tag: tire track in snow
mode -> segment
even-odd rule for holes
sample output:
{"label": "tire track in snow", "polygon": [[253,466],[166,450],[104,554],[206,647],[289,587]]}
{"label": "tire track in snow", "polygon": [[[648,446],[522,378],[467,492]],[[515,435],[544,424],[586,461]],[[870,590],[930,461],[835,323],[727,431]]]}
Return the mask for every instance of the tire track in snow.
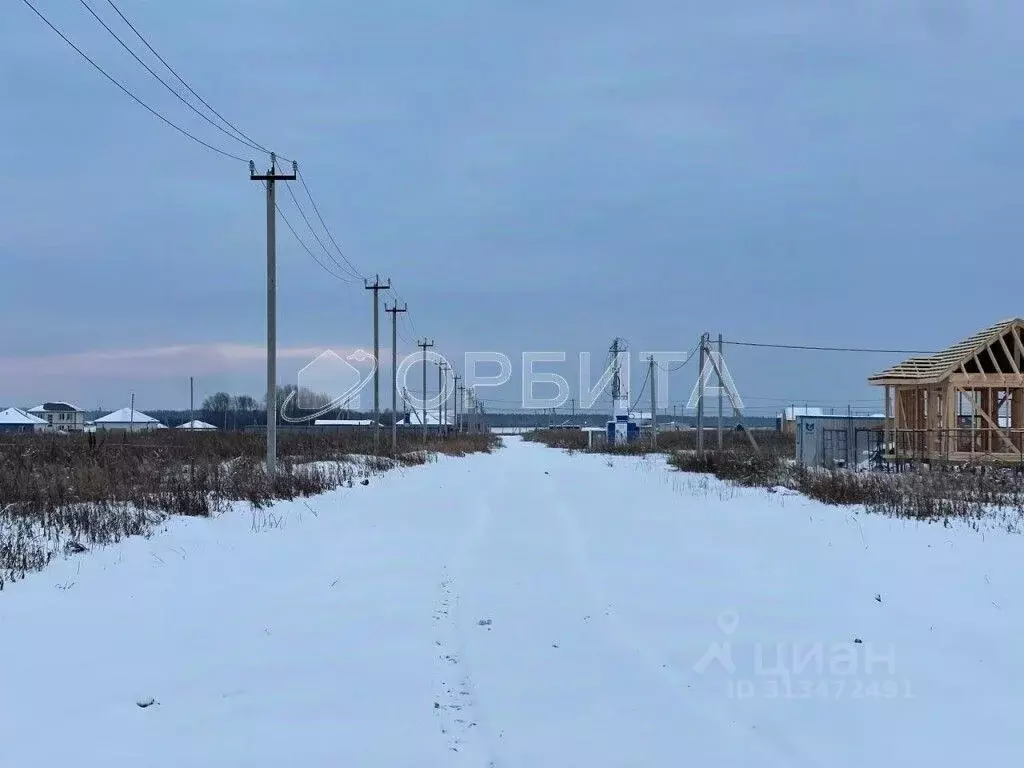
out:
{"label": "tire track in snow", "polygon": [[471,670],[466,660],[458,582],[475,563],[475,552],[486,537],[493,511],[485,499],[474,504],[478,510],[476,517],[457,545],[448,565],[443,566],[438,599],[434,609],[435,645],[438,661],[438,698],[433,707],[455,765],[471,768],[499,768],[502,764],[497,760],[496,740],[482,713]]}
{"label": "tire track in snow", "polygon": [[[692,674],[682,674],[663,658],[653,645],[616,612],[601,579],[595,571],[588,552],[585,535],[576,517],[563,501],[555,501],[554,507],[568,555],[582,586],[598,610],[597,615],[603,617],[606,630],[620,646],[639,656],[651,674],[661,682],[669,686],[694,718],[707,721],[711,715],[705,705],[710,703],[706,698],[698,702],[687,694],[687,681],[693,678]],[[725,735],[742,735],[768,748],[783,760],[784,765],[818,766],[816,762],[778,728],[756,728],[748,721],[740,718],[727,699],[724,706],[716,706],[713,716],[715,723]],[[739,725],[746,726],[746,731],[738,729]]]}

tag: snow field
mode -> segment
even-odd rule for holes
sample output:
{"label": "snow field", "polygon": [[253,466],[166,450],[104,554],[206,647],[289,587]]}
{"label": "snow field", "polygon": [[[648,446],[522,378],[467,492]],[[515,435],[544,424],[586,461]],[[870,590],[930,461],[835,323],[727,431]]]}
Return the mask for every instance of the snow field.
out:
{"label": "snow field", "polygon": [[789,495],[731,488],[714,479],[672,472],[661,460],[568,454],[508,437],[503,450],[387,473],[362,485],[253,513],[242,505],[213,520],[174,519],[157,535],[63,560],[0,593],[4,685],[0,689],[0,765],[20,766],[497,766],[813,766],[1012,764],[1024,756],[1024,736],[1013,726],[1023,700],[1024,666],[1014,643],[1024,628],[1018,537],[995,529],[983,533],[866,515]]}

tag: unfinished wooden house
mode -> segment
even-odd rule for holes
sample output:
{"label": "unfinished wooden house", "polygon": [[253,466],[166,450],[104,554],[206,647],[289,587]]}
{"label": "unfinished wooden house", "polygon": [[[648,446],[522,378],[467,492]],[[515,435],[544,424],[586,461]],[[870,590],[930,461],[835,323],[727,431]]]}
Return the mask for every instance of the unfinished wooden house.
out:
{"label": "unfinished wooden house", "polygon": [[933,355],[913,357],[869,378],[869,383],[885,387],[885,454],[899,462],[928,463],[985,461],[1024,463],[1024,320],[1017,318],[1001,322]]}

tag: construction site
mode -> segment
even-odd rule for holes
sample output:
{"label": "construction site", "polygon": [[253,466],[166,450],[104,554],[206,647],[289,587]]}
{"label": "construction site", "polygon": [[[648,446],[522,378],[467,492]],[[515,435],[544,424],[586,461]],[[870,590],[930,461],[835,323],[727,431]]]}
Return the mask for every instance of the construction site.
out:
{"label": "construction site", "polygon": [[1024,319],[1015,318],[1002,321],[932,355],[912,357],[869,377],[869,383],[884,388],[884,442],[886,458],[895,463],[928,464],[991,462],[1021,464],[1024,440]]}

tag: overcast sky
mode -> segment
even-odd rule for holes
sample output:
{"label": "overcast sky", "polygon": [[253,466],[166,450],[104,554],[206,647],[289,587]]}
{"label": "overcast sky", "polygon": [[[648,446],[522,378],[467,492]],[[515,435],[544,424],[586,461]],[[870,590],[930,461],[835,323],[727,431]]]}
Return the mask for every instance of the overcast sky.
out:
{"label": "overcast sky", "polygon": [[[703,330],[735,340],[927,350],[945,346],[1005,317],[1023,314],[1019,250],[1024,227],[1020,200],[1024,7],[1009,0],[720,0],[432,1],[119,0],[121,9],[210,104],[256,140],[299,161],[323,214],[346,254],[363,273],[390,276],[411,310],[403,335],[425,334],[456,361],[466,350],[498,350],[517,361],[523,350],[592,351],[598,361],[614,336],[627,338],[633,350],[690,350]],[[140,409],[188,406],[188,375],[197,376],[202,394],[221,388],[263,395],[265,333],[265,203],[245,164],[215,155],[169,129],[92,70],[19,0],[10,0],[0,16],[0,126],[6,186],[0,213],[0,406],[66,398],[86,407],[122,407],[134,390]],[[372,347],[370,292],[327,276],[281,225],[279,233],[279,339],[283,382],[319,350]],[[738,387],[756,413],[792,400],[869,401],[865,377],[902,356],[728,348],[725,352]],[[65,33],[142,98],[204,139],[265,167],[266,158],[218,133],[188,110],[129,58],[76,0],[33,0]],[[692,364],[672,377],[671,402],[685,401],[697,372]],[[130,44],[139,45],[105,0],[88,1]],[[301,234],[305,226],[283,191],[279,201]],[[576,362],[546,368],[576,379]],[[517,398],[509,386],[483,398]]]}

